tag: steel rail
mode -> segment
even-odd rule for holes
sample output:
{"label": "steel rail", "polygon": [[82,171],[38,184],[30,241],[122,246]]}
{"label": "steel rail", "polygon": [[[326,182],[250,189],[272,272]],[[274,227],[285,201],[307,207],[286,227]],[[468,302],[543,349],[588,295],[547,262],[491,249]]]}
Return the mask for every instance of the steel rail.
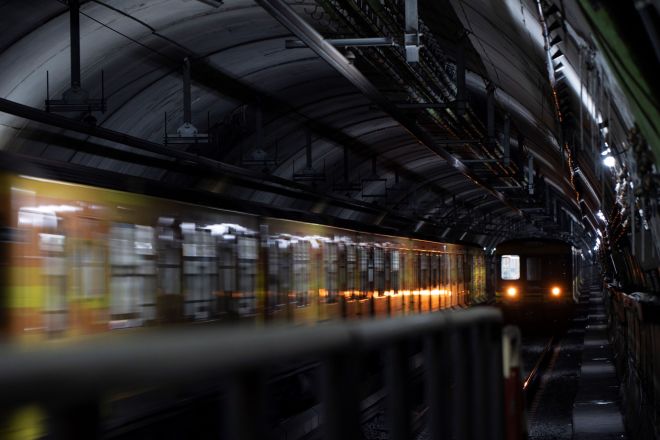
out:
{"label": "steel rail", "polygon": [[301,17],[283,0],[255,0],[258,4],[352,84],[363,94],[387,113],[405,129],[420,143],[460,172],[476,185],[482,188],[516,213],[522,216],[522,212],[509,201],[505,195],[491,187],[476,175],[459,159],[444,149],[438,146],[431,136],[412,120],[399,111],[395,104],[391,102],[352,64],[333,46],[328,42],[308,23]]}

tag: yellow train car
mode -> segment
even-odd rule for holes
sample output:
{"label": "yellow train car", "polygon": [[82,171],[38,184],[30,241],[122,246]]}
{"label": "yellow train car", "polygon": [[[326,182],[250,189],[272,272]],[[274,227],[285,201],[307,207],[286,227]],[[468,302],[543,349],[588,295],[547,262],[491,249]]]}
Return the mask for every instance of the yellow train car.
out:
{"label": "yellow train car", "polygon": [[302,222],[262,217],[150,196],[7,173],[0,173],[1,231],[0,239],[2,296],[0,326],[3,334],[13,339],[32,340],[88,334],[127,328],[186,322],[222,322],[241,320],[306,324],[339,318],[355,319],[429,312],[450,307],[463,307],[485,299],[484,255],[479,247],[373,234]]}

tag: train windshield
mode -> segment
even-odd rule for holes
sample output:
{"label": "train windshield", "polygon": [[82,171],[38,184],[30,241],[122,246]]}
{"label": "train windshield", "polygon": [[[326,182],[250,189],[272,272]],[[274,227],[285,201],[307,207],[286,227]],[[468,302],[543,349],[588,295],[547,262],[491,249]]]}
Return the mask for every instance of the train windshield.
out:
{"label": "train windshield", "polygon": [[504,280],[516,280],[520,279],[520,259],[519,255],[502,255],[501,260],[501,278]]}

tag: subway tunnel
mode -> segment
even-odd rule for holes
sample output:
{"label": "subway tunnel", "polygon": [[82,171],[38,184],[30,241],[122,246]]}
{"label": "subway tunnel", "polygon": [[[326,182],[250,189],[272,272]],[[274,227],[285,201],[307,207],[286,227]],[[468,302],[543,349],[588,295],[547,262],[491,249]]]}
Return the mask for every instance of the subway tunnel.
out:
{"label": "subway tunnel", "polygon": [[9,392],[0,399],[0,436],[10,438],[385,438],[556,439],[660,438],[660,269],[658,64],[660,60],[659,7],[654,1],[623,2],[575,0],[10,0],[0,3],[0,313],[0,380]]}

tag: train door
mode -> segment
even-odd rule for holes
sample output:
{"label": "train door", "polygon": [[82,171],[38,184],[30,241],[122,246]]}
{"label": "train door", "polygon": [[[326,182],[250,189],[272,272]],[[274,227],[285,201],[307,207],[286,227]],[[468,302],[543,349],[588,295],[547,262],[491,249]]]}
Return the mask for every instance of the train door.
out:
{"label": "train door", "polygon": [[124,223],[115,223],[110,228],[110,292],[110,328],[134,327],[155,319],[155,271],[153,227]]}
{"label": "train door", "polygon": [[391,315],[399,315],[404,313],[404,296],[401,291],[401,269],[400,252],[397,248],[390,251],[390,290],[393,294],[390,299],[390,311]]}
{"label": "train door", "polygon": [[463,306],[467,306],[467,290],[465,272],[465,266],[466,266],[464,254],[457,254],[456,256],[457,262],[456,266],[457,272],[457,276],[458,288],[457,286],[459,305]]}
{"label": "train door", "polygon": [[282,321],[287,319],[287,306],[290,288],[290,270],[288,260],[288,251],[289,245],[287,241],[283,239],[276,238],[269,240],[268,246],[268,273],[267,277],[268,305],[268,313],[271,318],[277,321]]}
{"label": "train door", "polygon": [[430,268],[429,255],[425,252],[419,252],[419,285],[421,306],[421,310],[425,312],[429,311],[431,308],[430,281]]}
{"label": "train door", "polygon": [[339,247],[338,243],[329,241],[324,243],[323,248],[323,265],[325,273],[323,289],[323,294],[319,296],[322,303],[323,311],[321,314],[321,319],[336,319],[340,317],[341,313],[338,300],[340,288],[339,263]]}
{"label": "train door", "polygon": [[455,254],[449,254],[449,265],[450,269],[449,271],[449,275],[451,290],[451,305],[455,306],[459,304],[458,274],[458,256]]}
{"label": "train door", "polygon": [[385,251],[380,245],[372,247],[373,261],[373,314],[379,316],[386,316],[389,312],[388,298],[384,296],[386,276],[385,271]]}
{"label": "train door", "polygon": [[440,296],[439,269],[439,253],[431,253],[430,256],[430,282],[431,298],[432,302],[431,307],[432,310],[438,310],[440,307]]}
{"label": "train door", "polygon": [[70,233],[72,237],[72,258],[71,289],[72,293],[71,304],[71,325],[77,331],[86,333],[106,330],[108,321],[107,310],[107,227],[100,218],[83,215],[74,215],[72,219]]}
{"label": "train door", "polygon": [[178,322],[183,315],[182,307],[183,303],[181,295],[182,282],[181,278],[182,262],[182,247],[180,230],[172,218],[161,218],[158,223],[157,232],[157,295],[156,299],[158,320],[167,323]]}
{"label": "train door", "polygon": [[448,299],[446,281],[447,283],[447,260],[447,254],[441,253],[438,258],[439,276],[439,288],[441,296],[440,300],[440,304],[441,308],[447,307],[447,303]]}
{"label": "train door", "polygon": [[217,288],[217,259],[215,240],[210,230],[199,228],[190,223],[183,223],[182,227],[183,245],[183,273],[184,313],[186,318],[196,320],[207,320],[214,316],[216,311],[214,294]]}
{"label": "train door", "polygon": [[257,311],[256,308],[257,272],[258,268],[258,240],[256,237],[244,236],[238,236],[236,241],[237,249],[237,295],[233,304],[236,312],[242,317],[250,317],[255,315]]}
{"label": "train door", "polygon": [[292,316],[294,322],[304,322],[312,319],[309,315],[310,307],[312,298],[310,294],[310,282],[311,260],[310,243],[305,240],[296,240],[291,243],[292,253],[292,292],[293,290]]}
{"label": "train door", "polygon": [[44,290],[44,327],[47,334],[52,336],[64,333],[68,326],[67,276],[67,270],[68,264],[66,250],[66,236],[62,233],[52,233],[57,231],[39,233],[39,245],[42,257],[42,271]]}

